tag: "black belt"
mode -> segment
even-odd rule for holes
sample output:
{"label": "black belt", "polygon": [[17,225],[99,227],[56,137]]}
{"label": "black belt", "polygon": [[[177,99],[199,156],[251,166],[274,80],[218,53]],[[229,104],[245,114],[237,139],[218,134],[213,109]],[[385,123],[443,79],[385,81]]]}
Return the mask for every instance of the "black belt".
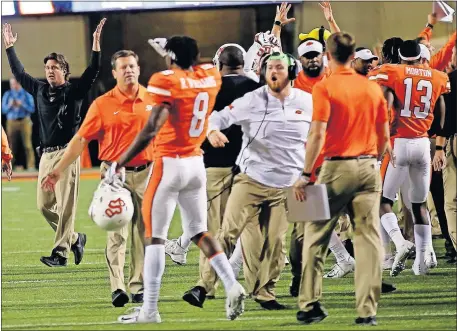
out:
{"label": "black belt", "polygon": [[64,149],[69,145],[67,144],[66,144],[62,146],[45,147],[42,148],[42,153],[49,153]]}
{"label": "black belt", "polygon": [[361,156],[347,157],[341,157],[337,156],[333,157],[325,157],[324,160],[331,161],[351,160],[369,159],[375,159],[378,157],[371,155],[359,155]]}
{"label": "black belt", "polygon": [[[148,168],[151,164],[151,162],[149,162],[145,164],[140,166],[134,167],[124,167],[126,171],[137,172],[143,171],[144,170]],[[112,162],[106,161],[101,161],[103,162],[110,166],[111,166]]]}

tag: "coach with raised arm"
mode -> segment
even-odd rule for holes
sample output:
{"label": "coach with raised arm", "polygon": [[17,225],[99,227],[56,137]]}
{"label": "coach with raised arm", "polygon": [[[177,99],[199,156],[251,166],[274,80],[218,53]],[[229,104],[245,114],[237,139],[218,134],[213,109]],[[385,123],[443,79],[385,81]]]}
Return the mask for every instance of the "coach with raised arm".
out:
{"label": "coach with raised arm", "polygon": [[[17,34],[13,34],[11,25],[7,23],[3,25],[3,38],[8,59],[13,75],[26,91],[33,95],[36,105],[39,123],[40,149],[39,154],[42,154],[39,166],[38,182],[40,183],[62,156],[69,142],[76,132],[81,121],[80,110],[82,102],[97,77],[100,66],[100,38],[102,29],[106,19],[102,19],[93,35],[93,45],[90,64],[77,83],[69,83],[70,67],[64,55],[53,52],[44,58],[44,66],[47,82],[36,79],[27,74],[16,54],[14,44],[17,40]],[[55,192],[45,192],[38,184],[37,195],[37,206],[55,232],[55,242],[50,256],[40,258],[41,262],[50,267],[67,266],[68,251],[72,250],[75,256],[75,264],[78,265],[82,259],[86,242],[86,235],[74,232],[74,224],[79,187],[80,162],[79,158],[61,174],[61,179],[57,185]]]}

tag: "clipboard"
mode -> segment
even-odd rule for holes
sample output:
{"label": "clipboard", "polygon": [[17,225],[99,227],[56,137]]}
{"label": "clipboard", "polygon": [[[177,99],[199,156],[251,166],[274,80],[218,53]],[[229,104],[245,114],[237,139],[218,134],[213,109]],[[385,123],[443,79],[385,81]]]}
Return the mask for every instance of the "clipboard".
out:
{"label": "clipboard", "polygon": [[292,223],[298,222],[315,221],[322,221],[329,220],[331,216],[326,186],[325,184],[318,184],[314,185],[310,185],[305,188],[306,196],[306,200],[302,202],[296,200],[292,187],[287,189],[287,195],[288,221]]}

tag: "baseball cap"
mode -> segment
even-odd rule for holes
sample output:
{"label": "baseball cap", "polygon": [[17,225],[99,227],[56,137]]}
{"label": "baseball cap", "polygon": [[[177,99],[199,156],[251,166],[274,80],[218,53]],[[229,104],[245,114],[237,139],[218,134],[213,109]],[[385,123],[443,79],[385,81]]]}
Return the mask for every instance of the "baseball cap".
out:
{"label": "baseball cap", "polygon": [[319,54],[323,52],[323,44],[316,40],[308,40],[299,45],[298,50],[298,55],[301,56],[309,52],[315,52],[319,53]]}
{"label": "baseball cap", "polygon": [[363,60],[378,60],[378,57],[374,55],[370,49],[364,48],[355,52],[355,59],[359,58]]}
{"label": "baseball cap", "polygon": [[427,59],[425,60],[430,61],[431,55],[429,50],[425,45],[421,44],[419,44],[421,51],[420,55],[421,59]]}
{"label": "baseball cap", "polygon": [[418,42],[414,40],[405,40],[401,45],[399,49],[399,55],[402,60],[407,61],[412,61],[420,59],[421,55],[421,49]]}

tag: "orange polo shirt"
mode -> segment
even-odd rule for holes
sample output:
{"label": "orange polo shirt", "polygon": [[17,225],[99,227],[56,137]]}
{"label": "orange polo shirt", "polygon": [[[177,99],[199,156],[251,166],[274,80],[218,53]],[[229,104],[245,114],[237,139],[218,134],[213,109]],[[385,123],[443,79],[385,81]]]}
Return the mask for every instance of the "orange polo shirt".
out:
{"label": "orange polo shirt", "polygon": [[12,153],[9,146],[7,136],[2,126],[1,145],[1,151],[2,165],[4,161],[5,162],[8,162],[13,158]]}
{"label": "orange polo shirt", "polygon": [[[103,95],[99,97],[92,103],[84,120],[77,134],[88,141],[96,139],[99,143],[99,159],[112,162],[118,160],[121,156],[133,142],[135,138],[147,123],[152,107],[146,88],[140,85],[137,97],[133,100],[124,95],[117,86]],[[153,160],[153,148],[151,143],[149,146],[137,155],[127,166],[141,166]]]}
{"label": "orange polo shirt", "polygon": [[326,137],[322,153],[326,157],[353,157],[363,155],[370,155],[377,156],[377,137],[375,133],[376,127],[383,125],[388,122],[387,103],[379,85],[358,74],[352,69],[339,68],[328,77],[314,86],[313,93],[313,121],[327,122]]}

